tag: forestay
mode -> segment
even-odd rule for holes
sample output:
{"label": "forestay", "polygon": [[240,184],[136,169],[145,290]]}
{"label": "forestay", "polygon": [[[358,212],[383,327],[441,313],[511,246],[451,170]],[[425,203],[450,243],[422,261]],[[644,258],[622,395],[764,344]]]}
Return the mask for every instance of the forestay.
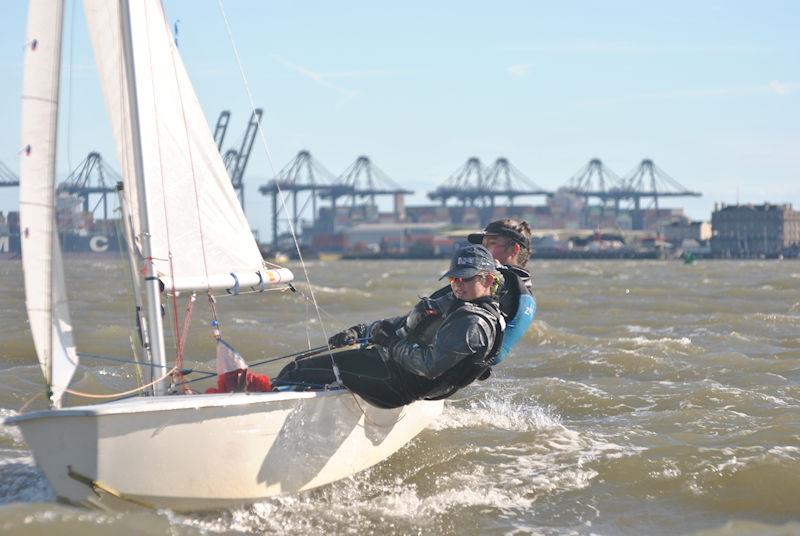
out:
{"label": "forestay", "polygon": [[129,3],[140,136],[148,221],[142,226],[135,180],[131,122],[128,113],[128,93],[118,3],[105,0],[84,0],[84,7],[104,95],[110,116],[130,208],[136,242],[141,240],[140,228],[150,229],[151,251],[159,277],[170,290],[241,287],[290,281],[292,276],[289,270],[265,270],[262,258],[244,215],[173,40],[159,0],[143,0]]}
{"label": "forestay", "polygon": [[55,407],[60,407],[63,393],[73,375],[78,362],[72,335],[72,328],[66,300],[63,270],[54,217],[54,190],[63,0],[31,0],[30,14],[27,31],[21,117],[22,154],[20,166],[20,220],[22,255],[27,311],[36,351],[45,378],[52,391],[51,400]]}

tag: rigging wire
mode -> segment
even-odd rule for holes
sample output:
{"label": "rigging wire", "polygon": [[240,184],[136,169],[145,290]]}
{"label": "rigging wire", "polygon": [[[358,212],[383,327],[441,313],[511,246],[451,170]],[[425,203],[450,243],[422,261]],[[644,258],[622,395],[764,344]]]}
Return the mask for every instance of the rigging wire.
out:
{"label": "rigging wire", "polygon": [[[127,244],[127,238],[122,229],[122,219],[126,216],[121,206],[117,209],[120,214],[120,219],[115,222],[114,227],[115,236],[117,241],[119,262],[125,266],[128,274],[129,289],[132,295],[135,291],[131,282],[136,275],[132,273],[133,268],[125,257],[124,248],[133,248],[134,244]],[[136,332],[136,326],[129,324],[129,337],[131,344],[131,348],[134,360],[137,365],[135,368],[135,374],[137,385],[141,386],[144,381],[141,369],[142,364],[134,337],[132,333]],[[125,200],[124,189],[118,191],[118,195],[120,206]],[[132,302],[136,303],[136,299],[134,296]],[[140,338],[142,333],[136,333]],[[137,324],[139,313],[137,310]],[[129,323],[131,318],[127,316]]]}
{"label": "rigging wire", "polygon": [[75,17],[76,6],[78,2],[75,0],[71,6],[70,23],[70,38],[69,67],[68,71],[69,75],[68,88],[68,92],[67,115],[66,120],[67,124],[66,141],[67,168],[72,171],[71,155],[72,151],[71,147],[72,137],[72,123],[71,119],[73,104],[73,77],[74,55],[75,41],[74,37]]}
{"label": "rigging wire", "polygon": [[[287,216],[289,229],[307,282],[309,286],[309,290],[325,340],[327,341],[328,337],[317,300],[314,294],[313,288],[295,231],[294,225],[288,215],[289,214],[284,193],[280,186],[279,181],[275,181],[284,214]],[[253,113],[256,107],[252,93],[230,25],[224,6],[223,0],[218,0],[219,7],[237,64],[248,98],[251,110]],[[257,128],[260,140],[264,150],[273,176],[277,177],[276,170],[261,122],[259,122]],[[339,370],[332,353],[328,347],[334,374],[338,384],[342,384]]]}

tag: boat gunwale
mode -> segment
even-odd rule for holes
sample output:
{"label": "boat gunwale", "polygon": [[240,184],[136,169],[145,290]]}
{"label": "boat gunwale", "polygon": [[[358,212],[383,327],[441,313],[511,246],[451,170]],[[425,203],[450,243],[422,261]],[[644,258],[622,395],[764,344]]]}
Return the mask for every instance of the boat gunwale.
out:
{"label": "boat gunwale", "polygon": [[167,411],[189,409],[200,409],[208,407],[228,407],[289,400],[311,399],[352,393],[346,389],[318,391],[294,391],[248,392],[190,395],[169,395],[153,397],[139,397],[92,405],[76,406],[67,408],[39,410],[4,418],[2,425],[16,425],[20,422],[48,418],[99,416]]}

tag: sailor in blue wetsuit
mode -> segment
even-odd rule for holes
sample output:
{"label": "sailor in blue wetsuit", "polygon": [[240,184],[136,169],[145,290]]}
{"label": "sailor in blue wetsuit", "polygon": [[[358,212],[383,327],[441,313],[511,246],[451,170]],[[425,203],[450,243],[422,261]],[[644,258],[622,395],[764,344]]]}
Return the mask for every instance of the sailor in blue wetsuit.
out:
{"label": "sailor in blue wetsuit", "polygon": [[501,219],[488,224],[483,231],[469,235],[468,239],[471,243],[480,244],[487,248],[496,260],[500,272],[504,279],[503,285],[499,292],[500,307],[507,319],[507,323],[502,348],[495,360],[495,364],[501,362],[522,337],[531,324],[536,312],[536,302],[532,290],[531,274],[525,269],[531,254],[531,227],[527,222],[510,219]]}

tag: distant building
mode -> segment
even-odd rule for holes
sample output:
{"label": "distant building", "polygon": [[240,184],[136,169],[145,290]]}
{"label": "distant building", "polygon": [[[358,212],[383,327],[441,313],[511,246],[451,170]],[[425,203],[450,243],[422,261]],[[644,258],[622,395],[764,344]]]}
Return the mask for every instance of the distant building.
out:
{"label": "distant building", "polygon": [[663,239],[674,244],[680,244],[686,240],[693,240],[699,243],[709,240],[712,236],[712,227],[711,222],[703,221],[675,221],[663,227],[661,231]]}
{"label": "distant building", "polygon": [[407,250],[412,243],[422,240],[431,240],[442,232],[446,225],[445,223],[359,223],[348,228],[342,233],[345,238],[345,244],[351,248],[363,251],[371,251],[377,253],[388,249]]}
{"label": "distant building", "polygon": [[716,205],[712,217],[713,234],[711,243],[712,255],[719,257],[740,257],[777,256],[790,249],[800,246],[800,212],[794,210],[791,204],[778,205],[766,203],[762,205]]}

